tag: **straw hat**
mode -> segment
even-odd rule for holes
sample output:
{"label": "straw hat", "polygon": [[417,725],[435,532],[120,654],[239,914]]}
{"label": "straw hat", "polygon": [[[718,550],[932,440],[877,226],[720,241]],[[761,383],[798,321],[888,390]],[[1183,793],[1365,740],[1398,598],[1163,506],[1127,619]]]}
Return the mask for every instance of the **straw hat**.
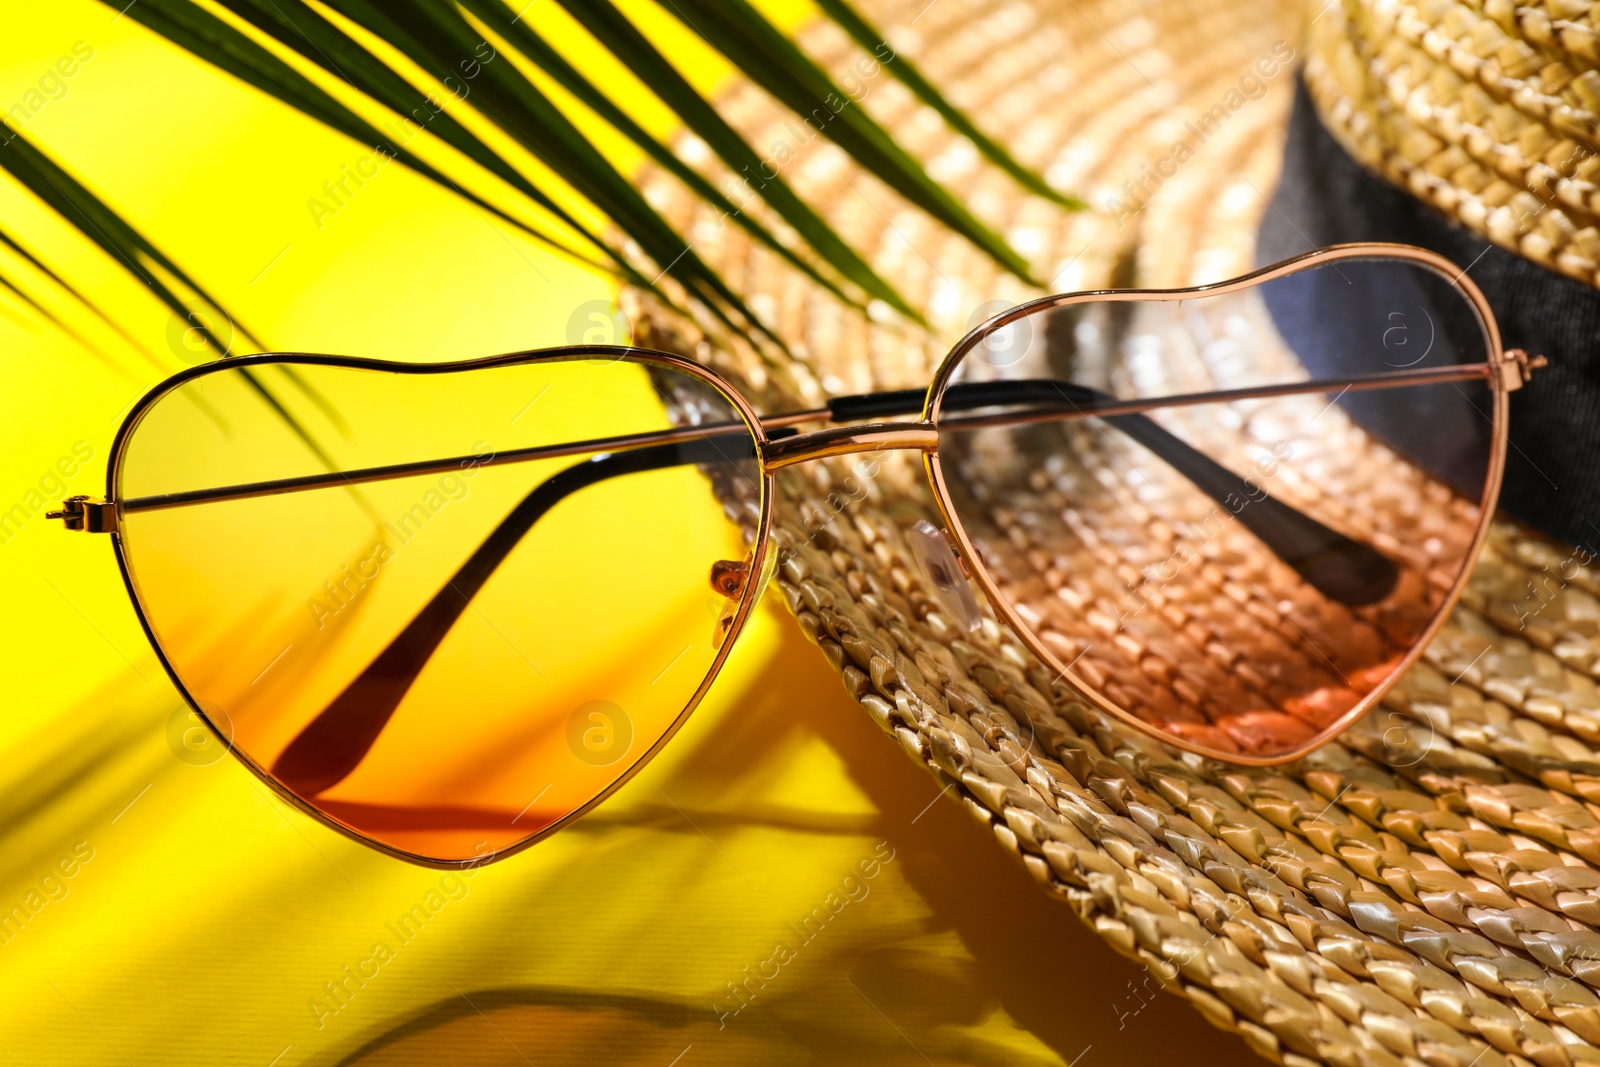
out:
{"label": "straw hat", "polygon": [[[1122,953],[1268,1058],[1285,1063],[1565,1064],[1600,1060],[1600,808],[1600,694],[1591,670],[1600,659],[1600,567],[1510,521],[1497,522],[1464,604],[1381,710],[1312,756],[1283,767],[1251,770],[1177,754],[1087,708],[992,617],[971,635],[952,625],[912,564],[905,531],[935,510],[917,464],[890,456],[865,480],[842,461],[789,469],[778,475],[779,590],[862,708],[1050,891]],[[1098,208],[1076,215],[1024,196],[886,76],[872,82],[864,105],[1049,277],[1052,290],[1196,284],[1248,271],[1280,169],[1305,20],[1317,14],[1271,0],[885,0],[867,7],[892,42],[1024,160]],[[648,194],[789,344],[794,358],[761,357],[734,339],[699,333],[635,295],[632,308],[639,342],[691,354],[731,375],[765,411],[812,406],[823,395],[925,385],[948,344],[994,307],[1036,295],[817,139],[789,145],[788,175],[929,316],[934,332],[862,319],[666,183],[644,178]],[[718,105],[758,146],[794,136],[787,117],[754,90],[734,89]],[[861,55],[832,25],[816,25],[802,43],[837,71]],[[1541,252],[1541,261],[1577,273],[1589,241],[1576,229]],[[1408,7],[1354,4],[1359,14],[1402,32]],[[1564,579],[1543,585],[1538,612],[1523,610],[1521,586],[1547,568]],[[1312,64],[1312,82],[1333,93],[1333,36]],[[1496,216],[1460,196],[1456,216],[1498,235]],[[1575,62],[1594,37],[1558,28]],[[1318,35],[1349,28],[1336,11],[1312,25]],[[1357,131],[1364,104],[1352,103],[1345,132]],[[1027,936],[997,920],[995,936]]]}
{"label": "straw hat", "polygon": [[1309,24],[1303,96],[1291,122],[1284,188],[1261,233],[1264,254],[1300,249],[1307,240],[1325,243],[1380,238],[1425,245],[1467,267],[1495,308],[1505,345],[1547,354],[1552,366],[1514,404],[1502,509],[1569,543],[1593,545],[1600,519],[1600,395],[1595,388],[1594,339],[1600,331],[1600,52],[1588,5],[1562,0],[1526,6],[1500,0],[1406,4],[1355,0],[1323,9]]}
{"label": "straw hat", "polygon": [[1504,0],[1479,3],[1431,2],[1417,5],[1360,0],[1336,9],[1312,24],[1306,77],[1322,117],[1344,146],[1364,163],[1463,225],[1534,262],[1592,286],[1600,283],[1600,184],[1600,154],[1593,145],[1600,123],[1600,47],[1588,4],[1562,0],[1523,6]]}

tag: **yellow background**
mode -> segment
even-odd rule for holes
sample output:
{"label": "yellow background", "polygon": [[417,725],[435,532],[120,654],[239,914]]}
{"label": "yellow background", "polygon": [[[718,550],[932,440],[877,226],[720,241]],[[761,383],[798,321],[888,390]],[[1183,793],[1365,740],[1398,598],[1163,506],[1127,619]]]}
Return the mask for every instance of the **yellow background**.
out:
{"label": "yellow background", "polygon": [[[70,534],[36,513],[0,551],[0,637],[6,713],[0,717],[0,914],[20,904],[63,859],[93,853],[0,954],[0,1062],[25,1064],[640,1063],[1104,1063],[1249,1055],[1117,956],[1044,894],[864,716],[773,597],[747,632],[709,698],[665,755],[577,828],[474,876],[321,1028],[311,1001],[370,954],[389,924],[440,888],[440,875],[369,852],[285,807],[231,760],[196,767],[175,757],[168,730],[181,704],[141,634],[104,539]],[[0,111],[20,102],[79,40],[95,53],[21,129],[131,220],[273,347],[414,360],[460,358],[564,342],[571,309],[609,293],[606,281],[563,262],[425,180],[392,164],[318,229],[305,201],[369,151],[196,61],[112,8],[78,0],[9,9],[0,49]],[[44,475],[81,440],[95,451],[69,489],[99,493],[108,445],[120,416],[149,384],[185,365],[168,343],[169,315],[125,271],[8,180],[0,181],[0,219],[148,347],[153,363],[53,293],[49,302],[106,352],[103,360],[0,293],[0,511],[25,501]],[[808,943],[793,930],[883,843],[895,858]],[[726,984],[771,959],[781,941],[794,955],[736,1017]],[[708,88],[727,75],[703,46],[658,17],[655,24]],[[527,16],[588,64],[600,62],[547,2]],[[788,25],[810,13],[793,3],[773,10]],[[640,102],[641,114],[662,132],[668,117]],[[0,255],[0,271],[28,277],[14,257]]]}

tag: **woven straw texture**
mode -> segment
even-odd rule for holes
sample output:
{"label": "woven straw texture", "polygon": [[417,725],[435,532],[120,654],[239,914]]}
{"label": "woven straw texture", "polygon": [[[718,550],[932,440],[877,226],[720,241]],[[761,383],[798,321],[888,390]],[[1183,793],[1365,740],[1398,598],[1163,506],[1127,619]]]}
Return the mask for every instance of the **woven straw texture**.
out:
{"label": "woven straw texture", "polygon": [[[936,512],[918,462],[896,454],[872,463],[828,461],[779,473],[774,533],[784,551],[775,584],[869,716],[1080,918],[1222,1028],[1238,1032],[1267,1059],[1292,1064],[1562,1065],[1600,1061],[1600,757],[1600,572],[1524,530],[1500,521],[1455,617],[1383,707],[1338,742],[1289,767],[1246,770],[1169,751],[1089,710],[992,617],[972,635],[956,631],[912,564],[903,532]],[[1268,0],[1078,0],[993,3],[988,0],[887,1],[867,8],[894,43],[1026,162],[1102,206],[1182,137],[1184,123],[1220,100],[1281,40],[1298,47],[1306,14]],[[733,340],[704,337],[642,302],[635,307],[639,342],[686,352],[730,374],[765,412],[810,407],[825,395],[922,385],[979,305],[1035,295],[851,164],[820,137],[797,143],[798,123],[752,90],[735,89],[720,107],[759,146],[784,142],[795,152],[783,172],[932,319],[934,333],[860,319],[658,176],[642,178],[649,194],[793,348],[794,359],[760,356]],[[1052,289],[1186,285],[1244,272],[1277,175],[1293,75],[1286,70],[1262,97],[1244,103],[1138,211],[1068,214],[1019,192],[884,74],[872,79],[863,105],[1050,277]],[[864,57],[828,24],[805,33],[805,48],[838,71]],[[1088,608],[1114,585],[1087,558],[1066,561]],[[1312,63],[1326,105],[1335,59],[1321,53]],[[1226,581],[1207,570],[1210,600],[1226,604]],[[1311,27],[1318,35],[1340,27],[1336,8]],[[1593,38],[1561,36],[1574,55]]]}
{"label": "woven straw texture", "polygon": [[1590,4],[1579,0],[1482,0],[1399,3],[1388,0],[1337,0],[1311,24],[1306,79],[1323,120],[1354,156],[1463,224],[1513,252],[1591,285],[1600,285],[1600,45]]}

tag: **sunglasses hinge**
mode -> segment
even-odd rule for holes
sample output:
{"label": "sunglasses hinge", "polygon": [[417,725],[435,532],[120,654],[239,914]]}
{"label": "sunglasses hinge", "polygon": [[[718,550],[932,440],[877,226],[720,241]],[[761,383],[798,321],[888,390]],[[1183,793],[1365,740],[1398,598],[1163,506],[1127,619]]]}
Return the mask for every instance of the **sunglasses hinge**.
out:
{"label": "sunglasses hinge", "polygon": [[117,528],[117,509],[113,502],[90,498],[85,495],[76,495],[66,499],[59,510],[47,512],[45,518],[50,519],[60,519],[68,530],[92,533],[114,533]]}
{"label": "sunglasses hinge", "polygon": [[1506,391],[1515,391],[1530,381],[1533,371],[1548,365],[1548,359],[1542,355],[1530,356],[1524,349],[1514,348],[1505,351],[1502,356],[1502,382]]}

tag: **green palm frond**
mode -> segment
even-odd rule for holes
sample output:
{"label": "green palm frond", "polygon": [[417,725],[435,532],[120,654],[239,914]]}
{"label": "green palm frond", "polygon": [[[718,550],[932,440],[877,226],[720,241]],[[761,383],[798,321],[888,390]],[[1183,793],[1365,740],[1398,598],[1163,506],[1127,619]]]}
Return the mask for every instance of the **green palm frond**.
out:
{"label": "green palm frond", "polygon": [[[611,0],[558,0],[570,16],[685,124],[792,232],[796,245],[735,203],[740,196],[691,168],[567,59],[504,0],[320,0],[216,0],[227,12],[399,116],[418,118],[400,137],[387,136],[246,32],[191,0],[142,0],[127,13],[188,51],[353,138],[392,153],[393,157],[570,256],[599,258],[631,284],[657,290],[658,278],[669,275],[701,306],[743,333],[765,333],[738,295],[655,210],[553,100],[511,62],[492,62],[498,46],[514,51],[734,224],[853,305],[877,298],[918,323],[921,315],[775,173],[780,167],[757,153]],[[741,72],[900,195],[969,240],[1018,277],[1034,281],[1027,261],[937,181],[792,41],[746,0],[661,0],[662,8],[717,49]],[[977,128],[906,60],[888,51],[876,30],[843,0],[827,0],[822,8],[903,83],[1027,190],[1074,209],[1081,203],[1052,189]],[[466,188],[404,147],[420,131],[437,138],[509,185],[540,211],[541,225],[519,219],[489,198]],[[435,101],[447,92],[537,159],[564,187],[557,190],[495,151]],[[329,10],[403,55],[432,81],[431,93],[391,67],[322,11]],[[643,253],[638,262],[574,215],[575,193]]]}
{"label": "green palm frond", "polygon": [[[860,307],[861,303],[782,242],[761,223],[726,196],[706,178],[679,159],[672,151],[608,98],[525,22],[516,18],[500,0],[460,0],[465,8],[535,63],[584,104],[630,140],[714,208],[792,264],[844,300]],[[800,219],[799,233],[809,233],[811,247],[837,265],[840,271],[866,291],[885,300],[913,320],[921,318],[899,294],[848,247],[827,224],[813,216]]]}
{"label": "green palm frond", "polygon": [[[400,127],[400,138],[385,134],[239,29],[189,0],[142,0],[128,9],[128,15],[188,51],[360,143],[372,146],[559,252],[595,266],[585,254],[557,236],[518,218],[464,188],[405,148],[412,134]],[[261,4],[232,0],[226,5],[271,35],[325,67],[402,116],[421,115],[430,132],[512,185],[594,248],[606,250],[605,243],[448,115],[429,106],[428,97],[299,0],[265,0]]]}
{"label": "green palm frond", "polygon": [[[231,323],[233,328],[259,350],[265,347],[208,291],[106,203],[22,135],[8,126],[0,126],[7,138],[0,145],[0,168],[138,278],[177,318],[200,335],[217,356],[227,356],[232,342],[218,336],[208,316],[200,315],[166,279],[176,281]],[[321,446],[284,409],[281,401],[258,375],[248,372],[243,375],[265,402],[278,412],[314,453],[332,466]],[[7,285],[41,312],[45,310],[14,285]],[[293,376],[290,380],[304,391],[304,383]],[[82,340],[75,331],[68,330],[69,335]],[[307,392],[315,403],[322,399]]]}
{"label": "green palm frond", "polygon": [[116,361],[107,353],[62,319],[7,275],[0,273],[0,287],[10,292],[38,315],[64,333],[106,366],[114,370],[121,370]]}
{"label": "green palm frond", "polygon": [[856,10],[847,0],[816,0],[821,9],[860,45],[880,59],[887,70],[916,96],[933,109],[955,130],[968,138],[981,153],[1027,189],[1070,210],[1083,210],[1087,206],[1083,201],[1054,189],[1038,174],[1022,165],[1007,150],[977,128],[965,114],[951,104],[908,58],[891,50],[885,55],[883,38]]}
{"label": "green palm frond", "polygon": [[671,10],[765,90],[829,138],[906,199],[962,235],[1024,281],[1038,285],[1025,259],[997,234],[975,218],[959,200],[931,177],[901,146],[788,38],[746,0],[665,0]]}
{"label": "green palm frond", "polygon": [[[102,0],[195,56],[420,174],[560,254],[683,307],[659,283],[670,277],[687,300],[767,349],[783,349],[737,293],[650,204],[631,180],[584,133],[564,108],[580,107],[631,143],[726,220],[857,309],[879,300],[925,326],[917,310],[779,174],[783,160],[763,158],[612,0],[558,0],[569,16],[706,146],[726,172],[722,183],[685,162],[504,0],[212,0],[221,14],[195,0]],[[1022,279],[1037,284],[1026,260],[923,168],[853,97],[747,0],[658,0],[661,10],[697,34],[816,134],[831,140],[870,174]],[[119,262],[220,354],[227,345],[187,310],[180,286],[220,311],[217,301],[133,227],[19,134],[0,145],[0,166]],[[821,9],[893,76],[1024,189],[1071,210],[1084,206],[1023,165],[959,111],[846,0],[819,0]],[[413,152],[411,141],[425,134],[501,182],[499,195],[464,186],[444,166]],[[291,63],[285,50],[314,65],[393,116],[370,121]],[[539,162],[533,169],[495,149],[439,100],[450,97]],[[110,318],[7,234],[0,242],[111,325]],[[413,78],[374,51],[380,45],[398,52],[424,76]],[[8,277],[0,283],[47,317],[49,310]],[[514,62],[494,59],[509,50],[549,81],[537,83]],[[540,86],[551,82],[567,95],[560,105]],[[279,399],[256,382],[266,401],[283,412]],[[767,215],[747,209],[758,198]]]}
{"label": "green palm frond", "polygon": [[[761,331],[760,325],[739,299],[676,235],[647,203],[540,91],[506,63],[482,63],[481,38],[454,6],[391,3],[382,8],[359,0],[338,0],[328,6],[389,43],[441,84],[463,85],[461,67],[471,65],[476,73],[470,91],[477,109],[593,203],[641,246],[661,274],[670,273],[712,313],[736,329]],[[544,190],[518,172],[416,88],[330,22],[296,0],[226,0],[229,9],[389,108],[420,119],[417,125],[457,148],[515,187],[567,229],[610,261],[616,273],[631,284],[660,293],[655,282]],[[273,53],[224,20],[188,0],[140,0],[127,14],[190,52],[361,142],[371,145],[555,249],[584,260],[588,257],[559,238],[514,216],[452,180],[403,146],[415,133],[389,138]]]}
{"label": "green palm frond", "polygon": [[[21,243],[19,239],[0,228],[0,242],[91,313],[154,366],[159,367],[160,363],[152,352],[129,332],[125,326],[107,313]],[[98,356],[106,358],[104,353],[86,342],[80,341]],[[17,291],[16,285],[8,285],[12,290]],[[77,340],[77,334],[69,332]],[[24,299],[32,300],[24,294]]]}
{"label": "green palm frond", "polygon": [[[660,269],[677,277],[708,309],[733,328],[766,332],[740,298],[646,201],[641,193],[543,92],[508,62],[481,63],[464,100],[595,206],[634,241]],[[448,77],[461,84],[459,64],[475,62],[482,38],[455,5],[412,0],[389,0],[381,11],[366,0],[330,0],[328,5],[389,42],[443,85]]]}
{"label": "green palm frond", "polygon": [[767,163],[690,84],[671,62],[612,4],[611,0],[558,0],[565,10],[643,82],[735,174],[751,196],[758,195],[821,256],[841,274],[866,291],[919,321],[921,316],[908,308],[903,298],[803,200],[779,174],[768,174]]}
{"label": "green palm frond", "polygon": [[[182,297],[162,276],[170,277],[216,309],[222,307],[210,293],[108,205],[21,134],[6,127],[7,138],[0,146],[0,165],[25,188],[122,265],[178,317],[192,321],[194,328],[219,355],[227,354],[229,344],[218,337],[209,322],[193,315]],[[259,348],[259,342],[233,319],[236,329]]]}

